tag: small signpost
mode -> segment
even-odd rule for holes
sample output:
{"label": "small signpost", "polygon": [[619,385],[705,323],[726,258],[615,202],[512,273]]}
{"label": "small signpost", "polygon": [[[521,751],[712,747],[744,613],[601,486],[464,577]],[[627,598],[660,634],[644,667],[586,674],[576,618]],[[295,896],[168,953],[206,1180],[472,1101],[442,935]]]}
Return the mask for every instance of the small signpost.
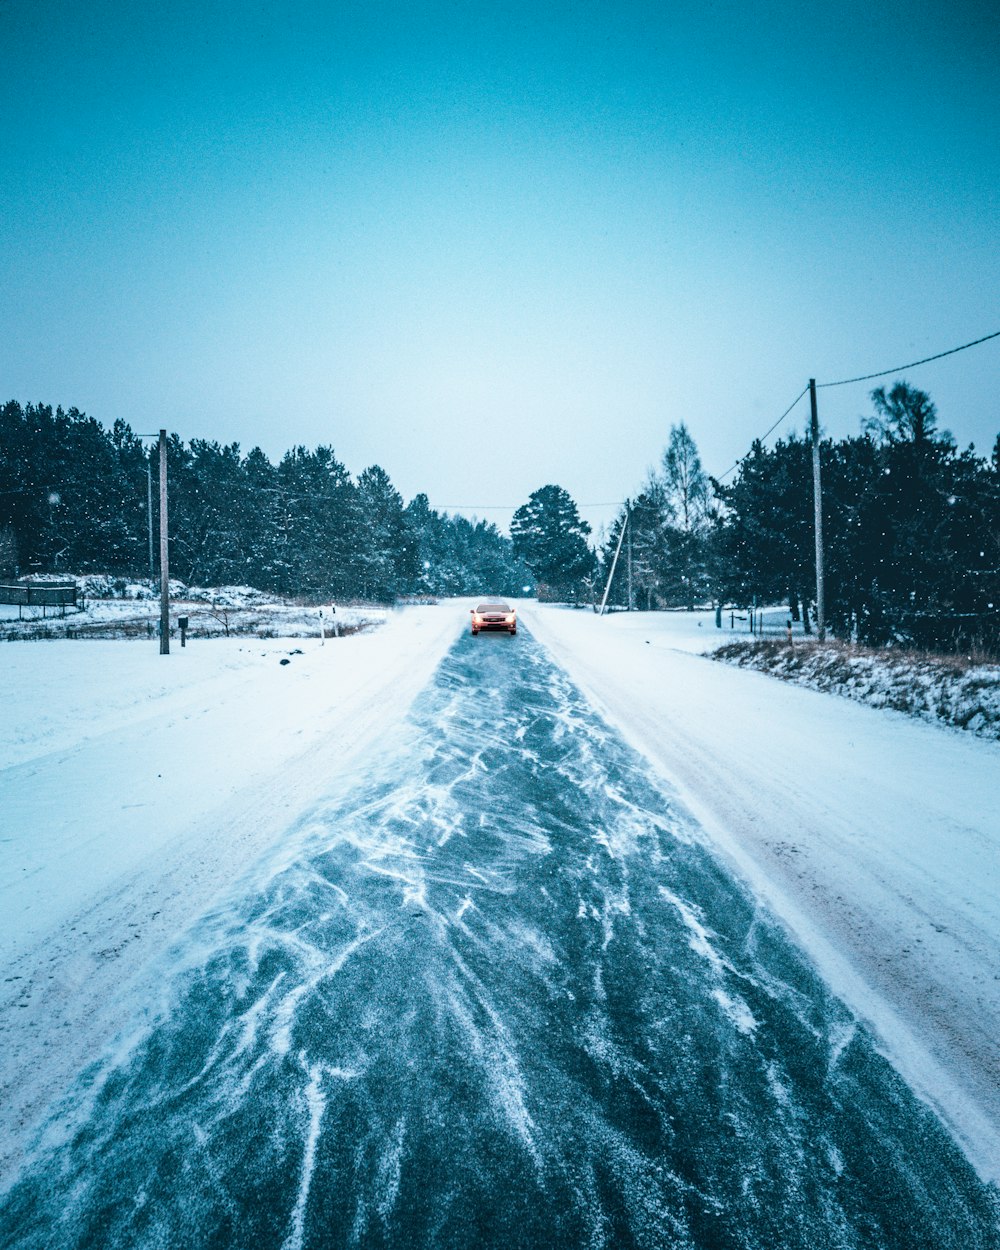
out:
{"label": "small signpost", "polygon": [[[322,607],[318,607],[319,629],[321,645],[325,645],[325,622],[324,617],[325,609]],[[336,610],[335,606],[331,604],[329,608],[330,615],[333,619],[332,623],[333,637],[339,639],[339,625],[336,616]]]}

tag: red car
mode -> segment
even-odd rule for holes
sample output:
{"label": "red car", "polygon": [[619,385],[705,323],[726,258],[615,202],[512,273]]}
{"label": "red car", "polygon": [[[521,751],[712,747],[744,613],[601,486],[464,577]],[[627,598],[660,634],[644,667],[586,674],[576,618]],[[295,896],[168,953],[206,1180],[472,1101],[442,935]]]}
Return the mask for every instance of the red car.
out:
{"label": "red car", "polygon": [[516,612],[514,608],[502,601],[483,602],[471,610],[472,614],[471,631],[474,637],[481,631],[487,630],[500,631],[506,631],[512,636],[516,634]]}

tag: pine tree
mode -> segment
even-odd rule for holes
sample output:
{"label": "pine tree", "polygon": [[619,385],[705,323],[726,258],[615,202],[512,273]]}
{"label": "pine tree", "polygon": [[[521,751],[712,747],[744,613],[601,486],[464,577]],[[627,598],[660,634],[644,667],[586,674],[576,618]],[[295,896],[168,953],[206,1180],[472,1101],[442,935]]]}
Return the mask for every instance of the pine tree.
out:
{"label": "pine tree", "polygon": [[438,513],[431,508],[426,494],[418,494],[405,509],[406,524],[415,544],[416,556],[410,581],[405,588],[407,593],[442,595],[498,595],[514,597],[530,588],[531,576],[524,564],[514,556],[512,544],[492,523]]}
{"label": "pine tree", "polygon": [[358,478],[357,495],[362,528],[360,545],[357,552],[362,595],[367,599],[390,603],[411,582],[416,573],[418,548],[414,536],[407,526],[402,497],[392,484],[387,473],[377,464],[365,470]]}
{"label": "pine tree", "polygon": [[311,452],[301,445],[287,452],[277,467],[274,499],[273,562],[273,588],[284,594],[320,598],[354,598],[365,593],[361,551],[362,525],[358,492],[345,466],[336,457],[331,447],[322,446]]}
{"label": "pine tree", "polygon": [[275,585],[277,558],[276,545],[278,509],[277,504],[277,470],[260,447],[254,447],[244,459],[241,468],[244,481],[241,493],[240,514],[237,521],[241,538],[241,554],[245,571],[239,581],[263,589],[272,589]]}
{"label": "pine tree", "polygon": [[811,462],[809,444],[794,437],[779,441],[770,452],[757,440],[730,485],[717,488],[723,509],[716,537],[721,595],[743,605],[786,600],[790,606],[808,602],[814,575],[814,564]]}
{"label": "pine tree", "polygon": [[511,533],[514,551],[532,572],[538,584],[538,598],[578,600],[592,590],[591,579],[596,567],[596,560],[587,542],[590,526],[579,517],[576,505],[567,491],[556,485],[547,485],[532,493],[528,502],[517,509],[512,520]]}

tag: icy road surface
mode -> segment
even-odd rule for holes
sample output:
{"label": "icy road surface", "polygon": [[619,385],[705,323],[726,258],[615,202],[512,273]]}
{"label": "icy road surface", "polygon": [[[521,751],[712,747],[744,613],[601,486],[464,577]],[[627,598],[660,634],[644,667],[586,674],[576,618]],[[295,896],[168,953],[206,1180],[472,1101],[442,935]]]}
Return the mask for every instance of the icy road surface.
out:
{"label": "icy road surface", "polygon": [[646,1247],[961,1250],[999,1247],[997,1191],[984,1187],[932,1113],[918,1101],[767,914],[734,882],[672,794],[589,706],[530,636],[461,638],[381,753],[325,801],[162,962],[162,998],[68,1093],[0,1208],[0,1240],[7,1247],[513,1247]]}

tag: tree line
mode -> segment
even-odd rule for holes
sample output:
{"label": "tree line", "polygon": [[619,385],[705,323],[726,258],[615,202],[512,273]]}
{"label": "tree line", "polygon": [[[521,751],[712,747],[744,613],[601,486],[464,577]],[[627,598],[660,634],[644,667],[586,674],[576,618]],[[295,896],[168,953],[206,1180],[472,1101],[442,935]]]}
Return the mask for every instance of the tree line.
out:
{"label": "tree line", "polygon": [[[674,427],[657,469],[651,472],[641,492],[623,508],[594,551],[589,544],[590,525],[580,517],[575,503],[565,488],[550,484],[533,492],[528,502],[514,513],[511,530],[513,549],[532,572],[541,599],[587,603],[596,601],[607,587],[610,606],[630,606],[647,611],[678,606],[692,608],[716,595],[719,578],[717,523],[710,480],[702,469],[696,446],[684,423]],[[627,538],[626,553],[619,550]]]}
{"label": "tree line", "polygon": [[[385,471],[375,464],[354,478],[328,446],[292,448],[274,465],[262,451],[202,440],[169,439],[171,570],[190,585],[249,584],[281,595],[388,602],[404,596],[489,593],[511,596],[536,588],[543,599],[593,603],[607,590],[610,605],[653,609],[730,603],[742,608],[781,602],[809,631],[816,611],[811,443],[794,433],[768,448],[757,440],[728,483],[708,477],[687,426],[674,425],[657,466],[595,546],[569,492],[554,483],[538,489],[514,515],[509,540],[492,524],[436,512],[422,493],[406,505]],[[821,442],[827,621],[837,635],[868,643],[902,642],[922,647],[1000,650],[1000,436],[989,459],[958,448],[926,393],[902,381],[871,391],[872,412],[857,436]],[[102,571],[134,577],[150,572],[147,542],[147,470],[156,455],[120,420],[109,430],[77,410],[11,402],[0,409],[0,572]]]}
{"label": "tree line", "polygon": [[[926,393],[898,380],[890,389],[880,387],[870,393],[873,411],[857,436],[821,442],[826,618],[836,635],[875,645],[891,642],[943,649],[1000,648],[1000,435],[989,459],[959,448],[950,434],[938,426],[936,407]],[[811,442],[792,433],[769,448],[756,441],[728,484],[707,477],[685,424],[674,426],[659,465],[630,506],[632,606],[651,609],[723,602],[739,605],[787,603],[790,616],[810,627],[810,614],[815,612],[815,541]],[[601,544],[599,577],[607,578],[626,516],[624,508]],[[620,559],[610,590],[611,603],[628,604],[628,564]]]}
{"label": "tree line", "polygon": [[[514,595],[533,583],[530,573],[514,553],[511,541],[492,524],[436,511],[422,493],[406,504],[385,471],[375,464],[353,478],[329,446],[291,448],[276,465],[257,447],[244,455],[239,445],[170,436],[168,443],[170,574],[191,585],[246,584],[287,597],[391,602],[399,597],[487,592]],[[119,419],[110,430],[80,411],[12,401],[0,408],[0,576],[37,572],[102,572],[133,579],[150,575],[147,502],[148,470],[152,472],[152,524],[158,530],[158,453]]]}

